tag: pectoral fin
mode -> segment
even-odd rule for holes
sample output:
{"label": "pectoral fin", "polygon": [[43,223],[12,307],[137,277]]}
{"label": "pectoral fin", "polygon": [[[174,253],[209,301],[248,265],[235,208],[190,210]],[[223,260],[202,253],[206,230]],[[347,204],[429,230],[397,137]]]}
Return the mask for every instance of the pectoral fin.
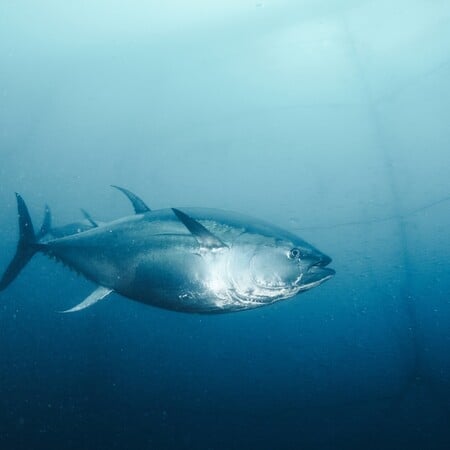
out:
{"label": "pectoral fin", "polygon": [[84,309],[89,307],[108,296],[113,290],[102,286],[99,286],[96,290],[89,295],[86,299],[74,307],[70,309],[60,312],[63,313],[67,313],[76,312]]}
{"label": "pectoral fin", "polygon": [[207,248],[212,249],[216,249],[225,248],[228,246],[218,238],[197,221],[181,211],[172,207],[173,211],[177,217],[186,227],[197,240],[199,244]]}

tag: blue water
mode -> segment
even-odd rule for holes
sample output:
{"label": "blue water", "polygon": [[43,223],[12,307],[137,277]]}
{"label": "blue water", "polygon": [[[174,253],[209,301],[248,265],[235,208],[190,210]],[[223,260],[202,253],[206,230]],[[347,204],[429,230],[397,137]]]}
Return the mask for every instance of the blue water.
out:
{"label": "blue water", "polygon": [[333,258],[334,279],[296,298],[252,311],[216,316],[180,314],[139,304],[116,295],[76,314],[58,314],[82,301],[96,286],[43,255],[36,255],[10,287],[0,293],[0,449],[34,449],[440,449],[450,448],[450,199],[450,26],[450,5],[444,1],[304,1],[150,2],[3,2],[0,6],[0,237],[0,272],[14,255],[18,235],[15,190],[24,196],[36,227],[41,221],[45,202],[51,206],[56,226],[81,219],[80,206],[99,220],[110,220],[132,213],[126,198],[107,186],[115,183],[138,193],[151,207],[196,206],[229,209],[259,217],[299,234]]}

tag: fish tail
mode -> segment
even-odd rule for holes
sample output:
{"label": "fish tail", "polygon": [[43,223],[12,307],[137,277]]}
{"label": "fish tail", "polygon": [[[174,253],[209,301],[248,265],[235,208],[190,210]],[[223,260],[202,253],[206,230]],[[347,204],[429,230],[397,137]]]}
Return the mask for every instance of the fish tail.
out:
{"label": "fish tail", "polygon": [[47,205],[46,208],[44,222],[38,234],[36,236],[28,209],[22,197],[16,193],[18,211],[19,231],[19,239],[15,255],[5,271],[0,281],[0,291],[5,289],[17,276],[37,251],[41,250],[42,244],[38,244],[38,240],[46,234],[47,234],[50,228],[50,211]]}

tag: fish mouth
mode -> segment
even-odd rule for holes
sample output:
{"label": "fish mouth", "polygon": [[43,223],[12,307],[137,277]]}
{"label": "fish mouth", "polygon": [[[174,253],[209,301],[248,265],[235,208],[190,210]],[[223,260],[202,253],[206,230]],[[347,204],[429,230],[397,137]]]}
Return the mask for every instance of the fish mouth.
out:
{"label": "fish mouth", "polygon": [[307,272],[303,274],[303,275],[299,281],[299,285],[302,291],[303,290],[309,289],[319,285],[328,280],[332,278],[336,274],[335,270],[326,266],[331,263],[332,259],[325,255],[321,255],[319,260],[314,261],[310,266]]}

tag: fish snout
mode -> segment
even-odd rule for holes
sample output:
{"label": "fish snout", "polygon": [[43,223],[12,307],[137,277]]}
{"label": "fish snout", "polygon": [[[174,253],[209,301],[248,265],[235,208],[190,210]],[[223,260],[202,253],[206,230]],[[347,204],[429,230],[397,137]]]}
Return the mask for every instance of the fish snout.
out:
{"label": "fish snout", "polygon": [[332,262],[332,258],[322,253],[314,253],[307,256],[310,263],[309,267],[325,267],[331,263]]}
{"label": "fish snout", "polygon": [[321,254],[319,260],[316,264],[317,265],[321,267],[325,267],[326,266],[332,262],[332,258],[324,254]]}
{"label": "fish snout", "polygon": [[332,262],[332,258],[320,252],[316,252],[308,255],[308,260],[309,264],[306,273],[303,274],[302,281],[302,285],[309,285],[323,282],[335,275],[335,270],[325,266],[327,266]]}

